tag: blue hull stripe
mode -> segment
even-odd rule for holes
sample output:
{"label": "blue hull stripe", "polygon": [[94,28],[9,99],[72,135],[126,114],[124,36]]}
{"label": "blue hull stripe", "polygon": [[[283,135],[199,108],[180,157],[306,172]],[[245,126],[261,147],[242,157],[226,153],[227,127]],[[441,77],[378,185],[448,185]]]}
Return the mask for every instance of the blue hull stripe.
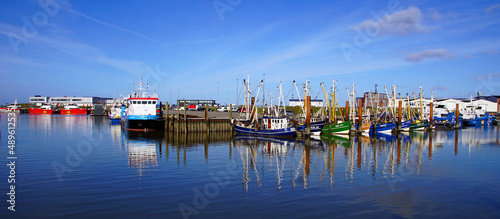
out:
{"label": "blue hull stripe", "polygon": [[236,132],[246,134],[262,135],[269,136],[291,136],[295,134],[296,130],[296,128],[289,128],[270,130],[261,130],[255,131],[255,129],[251,128],[247,128],[238,126],[233,124],[233,127]]}
{"label": "blue hull stripe", "polygon": [[127,115],[126,118],[128,120],[153,120],[160,119],[160,116],[156,115]]}

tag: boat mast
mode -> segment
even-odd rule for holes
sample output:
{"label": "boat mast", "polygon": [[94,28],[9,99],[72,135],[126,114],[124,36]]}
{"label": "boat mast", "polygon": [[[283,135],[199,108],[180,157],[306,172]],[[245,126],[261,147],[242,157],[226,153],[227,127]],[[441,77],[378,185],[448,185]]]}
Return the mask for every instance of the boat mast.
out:
{"label": "boat mast", "polygon": [[247,75],[248,80],[243,79],[244,84],[245,88],[245,108],[246,110],[245,115],[247,122],[250,118],[249,117],[249,110],[250,94],[251,93],[249,79],[250,75]]}
{"label": "boat mast", "polygon": [[[302,102],[300,98],[300,94],[298,90],[297,84],[296,83],[294,79],[293,83],[296,89],[298,96],[297,96],[299,100],[299,102]],[[303,113],[305,111],[303,107],[302,110],[303,108]]]}
{"label": "boat mast", "polygon": [[332,113],[333,117],[332,120],[335,125],[336,123],[336,95],[335,86],[336,82],[334,78],[333,80],[333,85],[332,90],[333,88],[332,95],[332,105],[333,115]]}
{"label": "boat mast", "polygon": [[[351,101],[351,96],[350,91],[348,87],[346,87],[348,98],[348,103],[351,109],[353,107]],[[351,116],[352,112],[351,114],[352,110],[350,109],[349,109],[349,118],[347,118],[350,122],[351,118]]]}
{"label": "boat mast", "polygon": [[306,81],[305,90],[305,95],[303,107],[304,111],[304,113],[308,114],[307,113],[306,111],[305,113],[306,105],[307,96],[309,96],[309,81]]}
{"label": "boat mast", "polygon": [[424,119],[423,118],[423,108],[422,95],[423,97],[422,90],[422,86],[420,86],[420,120]]}
{"label": "boat mast", "polygon": [[[322,88],[324,95],[327,106],[327,108],[330,112],[331,108],[329,103],[328,96],[326,94],[324,87],[324,83],[322,81],[320,84]],[[330,123],[331,119],[331,118],[328,119]]]}
{"label": "boat mast", "polygon": [[355,83],[353,83],[352,90],[353,88],[352,93],[352,102],[351,113],[353,123],[356,117],[355,115],[356,111],[355,104],[356,104],[355,99]]}
{"label": "boat mast", "polygon": [[[148,83],[144,84],[142,80],[142,75],[140,78],[140,82],[138,83],[134,83],[135,85],[139,85],[139,94],[138,98],[139,97],[145,98],[146,97],[145,94],[149,92],[146,91],[146,92],[141,91],[144,89],[148,89],[149,88]],[[148,86],[145,88],[141,87],[144,85]]]}
{"label": "boat mast", "polygon": [[[257,104],[254,104],[251,110],[253,115],[251,123],[252,123],[256,120],[257,116],[257,112],[255,111],[256,105]],[[261,80],[260,84],[259,84],[257,92],[256,97],[258,97],[260,89],[263,83],[263,80]]]}
{"label": "boat mast", "polygon": [[283,102],[283,112],[286,116],[286,111],[285,102],[282,90],[282,81],[280,81],[280,88],[279,86],[280,94],[280,100],[281,100],[279,104],[280,104],[280,107]]}
{"label": "boat mast", "polygon": [[375,112],[375,116],[374,114],[375,120],[374,118],[375,122],[374,120],[375,126],[378,122],[378,113],[379,99],[379,95],[377,91],[377,86],[379,85],[375,84],[375,93],[376,97]]}

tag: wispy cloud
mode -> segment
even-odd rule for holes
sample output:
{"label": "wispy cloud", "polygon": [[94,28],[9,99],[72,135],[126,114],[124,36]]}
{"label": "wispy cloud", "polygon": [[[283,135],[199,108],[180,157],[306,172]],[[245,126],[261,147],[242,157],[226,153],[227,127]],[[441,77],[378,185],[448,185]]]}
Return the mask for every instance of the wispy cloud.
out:
{"label": "wispy cloud", "polygon": [[429,15],[433,20],[437,21],[441,20],[442,16],[441,13],[439,13],[436,9],[432,8],[430,9],[429,10]]}
{"label": "wispy cloud", "polygon": [[500,9],[500,4],[496,4],[496,5],[491,6],[485,9],[486,14],[487,13],[490,13],[494,11],[495,10]]}
{"label": "wispy cloud", "polygon": [[447,86],[441,85],[435,85],[437,86],[433,86],[432,89],[437,91],[441,91],[449,89]]}
{"label": "wispy cloud", "polygon": [[490,74],[477,74],[473,76],[473,80],[476,81],[491,81],[493,78],[500,77],[500,73],[492,73]]}
{"label": "wispy cloud", "polygon": [[453,56],[448,50],[444,49],[432,49],[430,50],[426,50],[413,53],[409,54],[405,57],[405,60],[410,62],[417,63],[423,61],[424,59],[435,58],[446,58],[448,59],[453,57]]}
{"label": "wispy cloud", "polygon": [[[88,44],[83,43],[73,40],[71,36],[66,36],[59,33],[58,34],[46,35],[39,34],[30,40],[30,44],[38,48],[40,48],[58,51],[85,61],[93,62],[117,68],[126,72],[136,75],[144,71],[147,64],[141,61],[118,59],[110,57],[103,52],[98,48]],[[0,54],[0,58],[3,57],[1,62],[5,63],[38,67],[50,67],[39,61],[34,61],[28,58],[17,58]],[[14,26],[0,22],[0,33],[7,36],[16,35],[21,35],[21,27]],[[51,63],[51,65],[55,65],[58,63]]]}
{"label": "wispy cloud", "polygon": [[392,35],[404,35],[412,33],[420,33],[428,31],[428,28],[422,24],[422,18],[423,16],[419,8],[412,6],[407,9],[397,12],[393,14],[388,14],[384,15],[381,19],[375,21],[373,20],[367,20],[353,27],[363,30],[369,29],[370,30],[380,30],[379,34]]}
{"label": "wispy cloud", "polygon": [[83,17],[98,23],[112,28],[123,32],[129,33],[148,40],[168,46],[168,44],[158,40],[152,38],[143,34],[139,33],[135,31],[124,28],[105,22],[98,19],[94,18],[82,13],[78,12],[68,8],[65,8],[63,9],[69,12]]}

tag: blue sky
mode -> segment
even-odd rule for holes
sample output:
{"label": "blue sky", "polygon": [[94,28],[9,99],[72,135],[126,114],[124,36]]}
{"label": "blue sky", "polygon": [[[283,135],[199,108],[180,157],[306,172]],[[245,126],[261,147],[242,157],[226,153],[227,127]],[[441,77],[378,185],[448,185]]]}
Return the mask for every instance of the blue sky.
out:
{"label": "blue sky", "polygon": [[28,97],[37,94],[45,96],[90,96],[113,97],[129,94],[141,75],[159,95],[162,101],[175,101],[178,97],[189,99],[216,99],[221,103],[236,103],[238,93],[242,104],[242,80],[249,75],[253,91],[265,73],[265,92],[278,97],[277,84],[282,81],[286,100],[297,96],[292,80],[301,86],[307,80],[311,82],[311,97],[323,98],[320,82],[325,82],[329,91],[333,80],[337,80],[339,102],[347,99],[346,87],[355,83],[357,95],[373,90],[376,83],[380,91],[396,83],[398,94],[418,92],[420,85],[424,90],[424,96],[429,96],[433,89],[435,97],[466,97],[479,91],[484,95],[500,95],[500,1],[355,1],[278,1],[234,0],[194,1],[77,1],[65,0],[23,1],[7,0],[0,3],[0,100],[2,104],[18,98],[19,102],[28,102]]}

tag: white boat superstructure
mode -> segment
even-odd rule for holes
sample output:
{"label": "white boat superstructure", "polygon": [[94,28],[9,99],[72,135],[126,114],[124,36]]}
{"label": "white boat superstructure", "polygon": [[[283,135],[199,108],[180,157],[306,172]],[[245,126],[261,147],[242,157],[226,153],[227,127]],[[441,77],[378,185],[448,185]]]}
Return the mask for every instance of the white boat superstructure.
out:
{"label": "white boat superstructure", "polygon": [[16,98],[14,104],[12,104],[4,108],[0,108],[0,113],[19,113],[20,111],[20,109],[17,103],[17,99]]}

